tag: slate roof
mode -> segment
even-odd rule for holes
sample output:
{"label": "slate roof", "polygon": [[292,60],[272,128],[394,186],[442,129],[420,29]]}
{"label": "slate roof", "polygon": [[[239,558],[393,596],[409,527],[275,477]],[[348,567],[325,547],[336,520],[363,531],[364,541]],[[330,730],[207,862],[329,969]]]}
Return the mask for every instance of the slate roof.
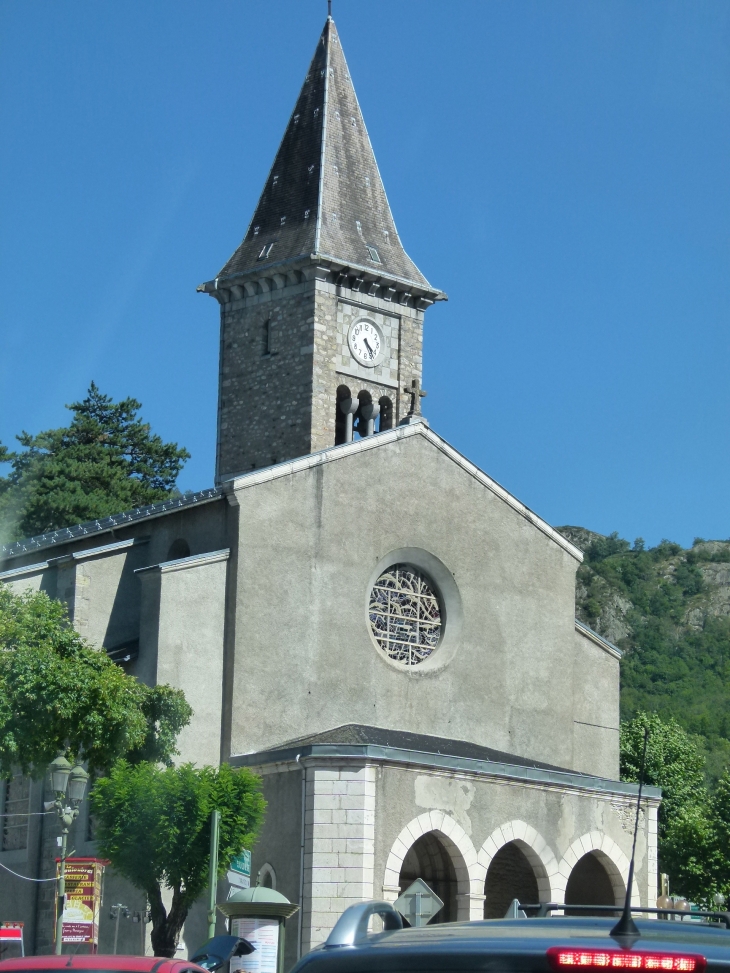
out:
{"label": "slate roof", "polygon": [[41,549],[55,547],[84,537],[98,534],[144,520],[151,519],[184,508],[222,498],[224,492],[219,488],[210,488],[193,493],[189,493],[163,501],[65,528],[61,528],[47,533],[0,545],[0,562],[7,558],[19,556]]}
{"label": "slate roof", "polygon": [[303,257],[320,257],[392,277],[425,289],[433,289],[402,248],[333,19],[326,22],[302,88],[244,240],[220,272],[220,280]]}
{"label": "slate roof", "polygon": [[286,741],[260,752],[264,753],[329,744],[349,746],[373,746],[472,759],[554,771],[572,772],[563,768],[500,751],[465,741],[359,724],[346,724],[323,732]]}

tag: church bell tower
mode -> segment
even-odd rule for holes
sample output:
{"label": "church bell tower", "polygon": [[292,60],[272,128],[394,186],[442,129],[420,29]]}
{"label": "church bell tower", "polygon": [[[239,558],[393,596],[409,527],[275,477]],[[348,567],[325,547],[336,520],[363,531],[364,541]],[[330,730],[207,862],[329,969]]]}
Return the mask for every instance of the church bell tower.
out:
{"label": "church bell tower", "polygon": [[197,288],[215,297],[221,305],[221,326],[216,481],[385,430],[420,413],[423,316],[427,307],[446,296],[428,283],[401,245],[333,19],[329,16],[245,238],[215,279]]}

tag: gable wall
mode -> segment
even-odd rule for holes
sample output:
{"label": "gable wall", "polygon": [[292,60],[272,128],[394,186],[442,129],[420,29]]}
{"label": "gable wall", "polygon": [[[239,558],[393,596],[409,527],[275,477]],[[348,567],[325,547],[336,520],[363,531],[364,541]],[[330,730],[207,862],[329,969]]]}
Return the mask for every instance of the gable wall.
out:
{"label": "gable wall", "polygon": [[[575,765],[573,734],[574,579],[577,561],[421,436],[415,436],[237,492],[240,531],[237,585],[237,627],[232,692],[231,753],[244,753],[351,721],[467,740],[569,768]],[[385,659],[372,642],[367,623],[367,600],[378,562],[398,548],[416,548],[435,556],[454,579],[461,602],[462,626],[451,660],[444,666],[400,668]]]}

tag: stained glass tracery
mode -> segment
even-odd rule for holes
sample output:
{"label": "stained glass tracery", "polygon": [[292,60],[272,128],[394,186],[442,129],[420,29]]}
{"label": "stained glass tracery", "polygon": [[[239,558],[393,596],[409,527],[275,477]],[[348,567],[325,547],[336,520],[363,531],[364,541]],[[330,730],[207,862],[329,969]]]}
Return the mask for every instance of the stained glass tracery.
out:
{"label": "stained glass tracery", "polygon": [[414,566],[406,564],[397,564],[387,569],[377,580],[372,590],[369,606],[369,616],[372,633],[380,647],[388,657],[407,666],[418,665],[427,659],[439,643],[442,631],[442,615],[440,603],[432,582]]}

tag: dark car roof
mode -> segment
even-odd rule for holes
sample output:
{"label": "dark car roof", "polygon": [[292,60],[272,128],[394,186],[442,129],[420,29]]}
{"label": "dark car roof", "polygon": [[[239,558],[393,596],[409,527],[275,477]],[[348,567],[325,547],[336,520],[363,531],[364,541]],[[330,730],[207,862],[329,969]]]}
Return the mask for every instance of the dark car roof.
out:
{"label": "dark car roof", "polygon": [[[550,970],[546,951],[553,946],[618,949],[618,944],[608,935],[616,923],[615,918],[550,917],[542,919],[497,920],[429,925],[421,928],[393,930],[370,936],[353,946],[317,949],[302,959],[295,969],[313,973],[362,973],[366,971],[411,970],[464,970],[529,971],[536,973]],[[632,949],[637,952],[658,951],[702,955],[707,959],[708,967],[725,967],[730,971],[730,929],[706,924],[657,920],[636,920],[641,936]]]}
{"label": "dark car roof", "polygon": [[74,955],[51,955],[9,959],[0,961],[0,973],[11,973],[11,971],[56,970],[109,970],[124,973],[182,973],[188,969],[199,973],[208,973],[202,968],[193,963],[175,958],[171,959],[152,956],[134,956],[99,954],[76,954]]}

